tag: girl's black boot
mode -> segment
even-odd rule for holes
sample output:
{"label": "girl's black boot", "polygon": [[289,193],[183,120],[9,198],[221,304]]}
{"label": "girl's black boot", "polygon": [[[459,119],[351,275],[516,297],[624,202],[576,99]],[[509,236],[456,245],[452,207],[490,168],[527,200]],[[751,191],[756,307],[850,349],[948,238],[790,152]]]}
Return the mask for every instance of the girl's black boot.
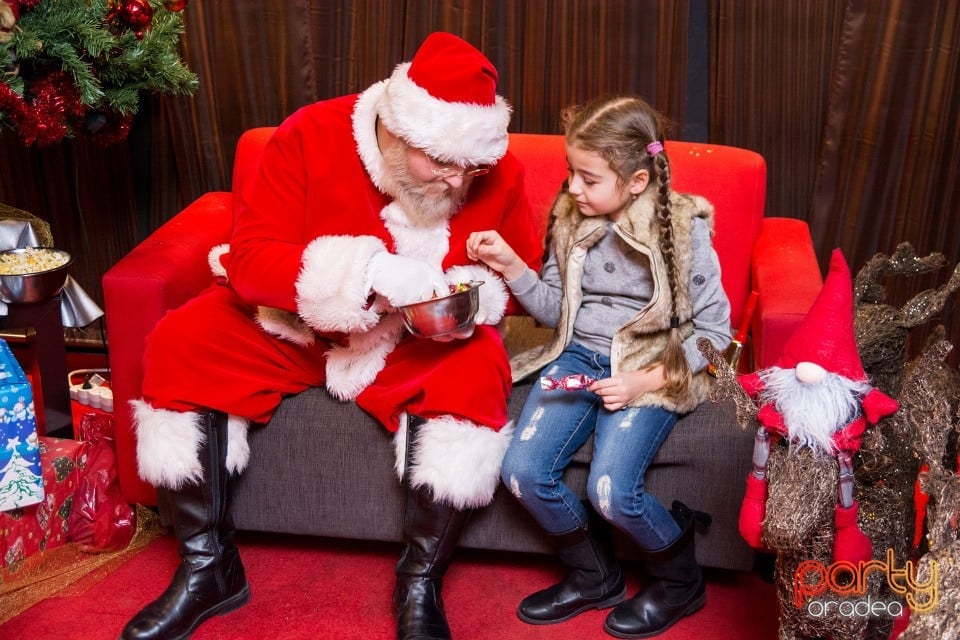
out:
{"label": "girl's black boot", "polygon": [[551,624],[568,620],[587,610],[611,607],[623,601],[626,591],[623,573],[607,542],[594,530],[599,527],[592,522],[588,528],[580,528],[568,533],[552,536],[558,557],[570,570],[564,579],[559,583],[530,595],[520,603],[517,613],[520,619],[531,624]]}
{"label": "girl's black boot", "polygon": [[676,540],[665,547],[656,551],[644,553],[642,561],[647,573],[648,579],[639,593],[621,604],[608,614],[604,627],[607,633],[619,638],[647,638],[659,635],[685,616],[692,614],[704,606],[706,601],[705,582],[695,556],[695,522],[709,525],[710,515],[695,511],[676,500],[670,512],[681,528],[681,533]]}

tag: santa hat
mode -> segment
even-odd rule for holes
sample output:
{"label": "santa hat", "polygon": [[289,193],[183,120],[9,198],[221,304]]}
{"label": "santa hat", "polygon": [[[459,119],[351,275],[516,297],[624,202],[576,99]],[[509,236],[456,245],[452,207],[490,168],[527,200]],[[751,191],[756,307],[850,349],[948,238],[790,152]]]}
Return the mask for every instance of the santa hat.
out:
{"label": "santa hat", "polygon": [[436,32],[426,38],[411,61],[399,64],[389,78],[376,112],[391,132],[440,161],[464,166],[493,164],[505,154],[507,146],[507,132],[511,111],[509,104],[495,93],[499,75],[492,63],[478,50],[460,38],[450,33]]}
{"label": "santa hat", "polygon": [[801,362],[809,362],[819,365],[829,372],[857,382],[867,381],[856,344],[853,317],[853,289],[850,271],[841,251],[835,248],[831,257],[829,271],[822,288],[808,313],[784,346],[776,366],[789,369],[794,368]]}

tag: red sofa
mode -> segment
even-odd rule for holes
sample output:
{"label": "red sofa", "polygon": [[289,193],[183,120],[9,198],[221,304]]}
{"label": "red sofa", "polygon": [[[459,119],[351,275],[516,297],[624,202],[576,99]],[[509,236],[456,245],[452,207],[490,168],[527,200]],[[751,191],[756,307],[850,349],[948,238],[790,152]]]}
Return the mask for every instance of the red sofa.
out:
{"label": "red sofa", "polygon": [[[319,388],[285,400],[267,428],[251,430],[251,465],[237,482],[233,516],[239,528],[367,539],[399,540],[399,489],[392,471],[392,452],[387,434],[352,403],[339,403]],[[721,262],[723,283],[732,304],[733,326],[738,326],[750,290],[760,291],[745,359],[758,367],[769,366],[820,290],[822,279],[806,223],[795,219],[764,217],[766,174],[764,158],[752,151],[726,146],[671,141],[666,144],[675,190],[699,193],[716,206],[715,245]],[[135,441],[127,402],[139,396],[144,338],[163,314],[191,297],[211,281],[206,255],[212,246],[229,241],[233,202],[232,192],[213,192],[202,195],[114,265],[103,277],[108,341],[116,408],[120,485],[129,502],[155,504],[155,493],[136,474]],[[648,473],[647,488],[667,503],[675,497],[714,515],[714,523],[697,549],[704,565],[748,569],[753,556],[736,532],[737,511],[750,461],[752,434],[735,426],[732,407],[707,403],[680,421]],[[526,192],[544,228],[550,204],[567,174],[562,136],[511,133],[509,149],[527,167]],[[500,491],[493,505],[477,516],[464,539],[465,546],[526,551],[548,550],[535,526],[507,492]],[[245,131],[236,148],[232,189],[237,192],[252,177],[272,127]],[[590,453],[589,443],[578,455],[568,481],[582,488]],[[518,383],[510,399],[511,415],[516,416],[530,386]],[[346,508],[360,501],[362,509]]]}

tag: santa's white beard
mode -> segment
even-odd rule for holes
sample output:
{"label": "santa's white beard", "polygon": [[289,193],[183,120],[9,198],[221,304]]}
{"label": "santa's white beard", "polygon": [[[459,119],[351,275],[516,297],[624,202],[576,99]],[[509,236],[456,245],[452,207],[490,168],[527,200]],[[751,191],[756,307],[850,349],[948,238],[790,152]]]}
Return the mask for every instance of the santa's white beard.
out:
{"label": "santa's white beard", "polygon": [[811,384],[802,382],[796,378],[796,370],[772,367],[759,373],[764,386],[759,398],[763,402],[772,404],[783,417],[792,449],[806,446],[820,454],[832,454],[835,450],[832,439],[834,433],[846,426],[860,415],[862,410],[861,398],[872,388],[865,382],[857,382],[829,372],[822,381]]}
{"label": "santa's white beard", "polygon": [[453,216],[461,207],[465,199],[467,178],[460,188],[454,188],[443,180],[424,182],[412,174],[407,167],[407,151],[405,145],[397,144],[386,150],[383,154],[386,169],[382,177],[383,190],[395,199],[403,211],[415,222],[421,220],[430,225]]}

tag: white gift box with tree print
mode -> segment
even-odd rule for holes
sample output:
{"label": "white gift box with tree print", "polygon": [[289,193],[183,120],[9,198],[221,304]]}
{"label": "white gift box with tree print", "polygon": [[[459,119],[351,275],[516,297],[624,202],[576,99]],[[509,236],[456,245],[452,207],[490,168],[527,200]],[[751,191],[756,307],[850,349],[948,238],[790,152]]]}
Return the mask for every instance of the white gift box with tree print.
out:
{"label": "white gift box with tree print", "polygon": [[39,503],[45,498],[41,471],[36,418],[32,390],[30,383],[6,342],[0,339],[0,511],[6,511]]}

